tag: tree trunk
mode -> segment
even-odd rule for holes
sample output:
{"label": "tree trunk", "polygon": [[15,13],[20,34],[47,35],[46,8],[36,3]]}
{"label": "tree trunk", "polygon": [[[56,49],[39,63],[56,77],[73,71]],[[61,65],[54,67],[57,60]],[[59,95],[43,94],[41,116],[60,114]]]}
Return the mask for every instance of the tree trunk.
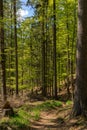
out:
{"label": "tree trunk", "polygon": [[45,23],[44,24],[45,14],[45,10],[44,12],[45,4],[43,0],[42,14],[43,19],[42,24],[42,92],[43,96],[46,96],[46,84],[45,71],[46,67],[45,58],[45,31],[44,27]]}
{"label": "tree trunk", "polygon": [[74,90],[75,86],[74,79],[75,77],[72,75],[75,73],[74,69],[75,65],[74,64],[75,58],[75,54],[73,53],[76,53],[76,50],[75,51],[74,48],[77,49],[75,48],[75,44],[76,32],[77,28],[76,30],[77,22],[76,23],[77,19],[76,14],[77,14],[76,7],[76,0],[75,1],[73,12],[74,19],[73,23],[73,27],[72,38],[71,53],[71,64],[70,62],[71,66],[71,81],[72,95],[72,101],[74,97]]}
{"label": "tree trunk", "polygon": [[78,0],[78,32],[77,37],[78,35],[77,39],[78,37],[77,42],[77,56],[76,71],[76,83],[74,97],[73,113],[74,116],[81,115],[81,114],[85,116],[86,116],[87,106],[87,0]]}
{"label": "tree trunk", "polygon": [[16,28],[17,24],[16,13],[16,0],[14,0],[14,38],[15,46],[15,50],[16,64],[16,97],[18,94],[18,52],[17,39],[17,26]]}
{"label": "tree trunk", "polygon": [[57,68],[56,55],[56,0],[53,0],[53,16],[54,20],[53,31],[53,45],[54,43],[53,48],[53,54],[54,60],[53,58],[54,62],[53,61],[54,64],[54,87],[55,95],[55,99],[57,99]]}
{"label": "tree trunk", "polygon": [[4,29],[3,16],[3,0],[1,0],[0,3],[0,42],[1,56],[1,61],[2,75],[2,94],[4,102],[6,99],[6,70],[5,66],[6,60],[5,49],[4,36]]}

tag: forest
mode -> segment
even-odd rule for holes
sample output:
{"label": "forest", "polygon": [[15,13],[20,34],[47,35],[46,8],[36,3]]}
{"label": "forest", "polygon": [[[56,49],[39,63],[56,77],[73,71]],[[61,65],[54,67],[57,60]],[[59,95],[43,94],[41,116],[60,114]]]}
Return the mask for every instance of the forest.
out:
{"label": "forest", "polygon": [[87,0],[6,0],[0,0],[0,130],[87,130]]}

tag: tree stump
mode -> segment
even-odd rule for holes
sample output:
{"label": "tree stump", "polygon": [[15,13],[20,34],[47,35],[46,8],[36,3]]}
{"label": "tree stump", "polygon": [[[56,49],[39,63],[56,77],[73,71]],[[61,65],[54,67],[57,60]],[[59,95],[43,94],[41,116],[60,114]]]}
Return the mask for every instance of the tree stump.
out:
{"label": "tree stump", "polygon": [[3,116],[14,116],[14,112],[12,107],[11,107],[9,102],[7,101],[6,101],[3,107]]}

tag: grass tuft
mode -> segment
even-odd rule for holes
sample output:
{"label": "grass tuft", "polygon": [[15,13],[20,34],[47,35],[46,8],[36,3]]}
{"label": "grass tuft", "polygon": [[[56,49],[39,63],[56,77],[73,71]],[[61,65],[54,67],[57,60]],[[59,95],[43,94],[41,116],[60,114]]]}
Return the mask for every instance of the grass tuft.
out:
{"label": "grass tuft", "polygon": [[70,100],[69,99],[66,103],[66,105],[72,105],[73,102]]}

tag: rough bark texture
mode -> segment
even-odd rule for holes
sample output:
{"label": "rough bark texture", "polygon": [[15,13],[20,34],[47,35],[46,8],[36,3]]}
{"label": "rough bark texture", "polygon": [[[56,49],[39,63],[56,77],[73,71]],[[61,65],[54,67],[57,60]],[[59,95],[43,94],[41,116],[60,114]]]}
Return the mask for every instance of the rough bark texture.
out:
{"label": "rough bark texture", "polygon": [[75,93],[74,98],[73,113],[74,116],[80,115],[82,114],[86,116],[87,106],[87,0],[78,0],[78,30],[77,37],[78,35],[77,39],[78,37],[77,42],[77,59],[76,63],[77,61],[76,65],[77,63],[76,72],[76,82]]}
{"label": "rough bark texture", "polygon": [[4,18],[3,14],[4,16],[3,11],[3,0],[1,0],[0,3],[0,43],[1,57],[1,62],[2,76],[2,94],[4,102],[6,99],[6,70],[5,66],[6,60],[5,49],[4,36],[4,27],[3,16]]}

